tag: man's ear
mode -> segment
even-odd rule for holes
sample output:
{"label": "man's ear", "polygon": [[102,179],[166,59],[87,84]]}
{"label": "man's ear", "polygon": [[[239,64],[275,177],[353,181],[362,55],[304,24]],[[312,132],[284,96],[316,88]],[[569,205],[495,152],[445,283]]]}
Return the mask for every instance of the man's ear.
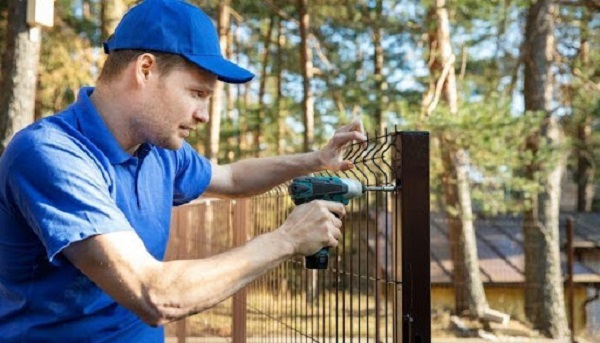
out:
{"label": "man's ear", "polygon": [[136,61],[136,78],[139,84],[141,82],[146,82],[152,74],[156,72],[157,63],[156,58],[153,54],[147,53],[139,55]]}

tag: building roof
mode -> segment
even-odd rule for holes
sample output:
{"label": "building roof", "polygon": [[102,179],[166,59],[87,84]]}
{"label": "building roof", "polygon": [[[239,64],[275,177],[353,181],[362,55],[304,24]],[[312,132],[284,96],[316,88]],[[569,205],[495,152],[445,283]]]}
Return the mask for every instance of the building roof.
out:
{"label": "building roof", "polygon": [[[482,280],[485,284],[492,284],[496,283],[511,284],[524,282],[523,223],[522,216],[498,216],[490,218],[479,218],[474,222],[477,242],[480,269]],[[600,213],[561,213],[560,224],[561,258],[563,274],[566,280],[567,270],[567,257],[565,253],[566,237],[566,220],[571,215],[575,220],[573,245],[577,255],[586,250],[600,250]],[[453,269],[450,251],[448,231],[444,215],[432,213],[430,229],[431,237],[431,284],[445,284],[451,282]],[[600,254],[594,254],[595,261],[575,258],[574,267],[574,283],[600,284]]]}

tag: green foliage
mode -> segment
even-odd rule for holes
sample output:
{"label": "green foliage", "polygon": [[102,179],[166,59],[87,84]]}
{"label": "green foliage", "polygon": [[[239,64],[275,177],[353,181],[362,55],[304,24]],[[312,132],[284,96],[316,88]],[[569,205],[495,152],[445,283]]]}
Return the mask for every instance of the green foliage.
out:
{"label": "green foliage", "polygon": [[97,57],[99,52],[94,50],[93,41],[97,39],[95,32],[99,30],[98,24],[83,16],[76,16],[71,12],[75,3],[71,0],[60,0],[55,3],[56,17],[54,27],[44,32],[40,60],[40,65],[37,97],[38,107],[36,111],[42,116],[50,115],[59,111],[75,100],[79,88],[86,85],[93,85],[94,73],[99,68]]}
{"label": "green foliage", "polygon": [[[316,125],[315,139],[318,146],[325,143],[336,127],[349,121],[354,114],[361,114],[368,132],[372,133],[379,126],[374,115],[381,108],[389,129],[396,127],[402,130],[431,130],[432,136],[447,135],[456,145],[469,151],[474,202],[477,210],[488,212],[515,211],[527,206],[527,199],[538,190],[538,186],[524,178],[523,167],[533,160],[547,167],[557,154],[543,142],[534,157],[523,148],[525,137],[536,133],[542,124],[539,114],[522,114],[518,104],[523,97],[518,67],[523,11],[530,1],[501,1],[449,0],[452,43],[456,57],[455,69],[459,96],[459,115],[452,116],[441,104],[430,118],[420,119],[423,94],[430,84],[427,66],[426,21],[427,10],[433,1],[383,0],[381,17],[377,18],[375,8],[377,1],[328,0],[309,2],[313,58],[315,76],[311,86],[315,95]],[[279,137],[278,116],[284,116],[283,139],[287,153],[302,149],[302,86],[296,1],[275,0],[263,1],[232,0],[233,59],[256,73],[258,77],[248,86],[228,86],[236,111],[223,113],[220,161],[226,163],[261,152],[263,156],[276,154]],[[55,28],[44,31],[39,75],[38,112],[45,115],[57,112],[73,100],[80,86],[93,83],[103,59],[100,42],[100,0],[56,0]],[[598,29],[597,14],[590,14],[589,26],[590,56],[586,64],[576,59],[579,38],[583,35],[584,17],[580,8],[561,9],[557,32],[558,48],[566,62],[559,64],[560,72],[556,87],[561,96],[556,98],[556,106],[569,136],[574,138],[576,125],[583,120],[591,120],[592,138],[585,146],[573,138],[569,141],[592,156],[595,166],[600,162],[600,102],[598,95],[600,56],[598,35],[590,34]],[[285,42],[281,49],[281,65],[276,65],[277,45],[275,41],[278,25],[274,25],[268,56],[264,107],[259,109],[258,92],[261,75],[266,29],[271,18],[283,23]],[[382,37],[384,89],[380,91],[375,77],[373,35],[377,26],[381,27]],[[432,146],[432,185],[434,200],[440,198],[439,177],[442,168],[435,139]],[[219,2],[214,0],[192,0],[215,19]],[[188,139],[201,152],[204,147],[207,127],[202,127]],[[4,44],[6,29],[6,2],[0,2],[0,48]],[[278,103],[276,86],[279,68],[283,84],[282,97]],[[263,135],[261,147],[253,146],[254,134],[259,126]],[[596,168],[596,180],[600,179],[600,168]],[[538,182],[543,180],[543,171],[538,174]]]}
{"label": "green foliage", "polygon": [[[475,211],[492,214],[522,211],[527,206],[526,195],[536,191],[538,182],[532,182],[526,179],[522,172],[525,166],[533,161],[533,156],[526,154],[524,147],[524,138],[537,132],[543,120],[543,114],[532,114],[516,116],[510,114],[510,105],[496,96],[479,102],[461,103],[459,114],[452,114],[444,105],[420,123],[424,129],[429,130],[434,140],[444,136],[455,148],[468,151],[470,162],[470,176],[472,187],[472,196]],[[441,190],[441,177],[443,170],[441,162],[439,142],[432,146],[431,181],[432,189]],[[441,192],[434,194],[434,202],[438,201]]]}
{"label": "green foliage", "polygon": [[67,25],[66,26],[71,28],[80,35],[90,40],[93,46],[101,46],[100,21],[100,15],[101,7],[100,0],[85,0],[81,1],[69,0],[56,0],[55,7],[56,16]]}
{"label": "green foliage", "polygon": [[[568,106],[564,106],[569,114],[564,120],[567,135],[572,139],[573,151],[568,162],[569,167],[576,183],[579,177],[577,164],[579,156],[585,157],[595,174],[594,179],[599,181],[600,177],[600,150],[600,90],[598,86],[600,82],[600,35],[594,34],[600,27],[600,21],[598,21],[598,13],[592,13],[588,10],[580,8],[561,8],[560,16],[565,24],[559,26],[560,35],[568,38],[559,48],[562,59],[561,67],[563,74],[567,74],[568,80],[560,86],[561,94]],[[590,137],[586,142],[580,140],[578,131],[585,125],[589,125]],[[587,43],[589,48],[584,59],[581,43],[584,39]]]}
{"label": "green foliage", "polygon": [[[578,151],[589,159],[592,167],[600,165],[600,134],[597,133],[600,132],[600,92],[589,92],[579,91],[573,100],[573,115],[566,122],[566,128],[567,132],[572,139],[573,146],[576,152]],[[588,123],[591,130],[591,136],[589,141],[583,143],[578,137],[578,126]],[[577,167],[577,154],[573,154],[569,162],[569,167],[575,174]],[[600,168],[595,167],[595,178],[597,181],[600,177]],[[577,177],[576,173],[574,176]]]}

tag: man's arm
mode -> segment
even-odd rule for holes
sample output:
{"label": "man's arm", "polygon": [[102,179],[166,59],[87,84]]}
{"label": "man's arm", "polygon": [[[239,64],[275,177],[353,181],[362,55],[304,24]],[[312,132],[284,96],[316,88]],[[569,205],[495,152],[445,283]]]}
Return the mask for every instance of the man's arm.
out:
{"label": "man's arm", "polygon": [[341,221],[331,213],[342,216],[346,213],[342,204],[323,201],[314,201],[308,204],[297,206],[282,226],[276,230],[257,237],[242,246],[221,254],[198,260],[184,260],[164,262],[158,261],[149,254],[141,240],[134,231],[117,232],[93,236],[71,244],[61,252],[80,270],[104,291],[125,307],[137,315],[146,323],[153,326],[160,325],[197,313],[212,307],[231,296],[247,284],[293,255],[312,255],[324,246],[336,247],[341,236]]}
{"label": "man's arm", "polygon": [[247,159],[227,165],[221,166],[213,164],[212,178],[207,191],[208,195],[219,197],[235,197],[250,196],[262,193],[294,177],[324,170],[336,171],[354,168],[351,162],[341,160],[344,148],[353,141],[362,141],[366,139],[361,121],[355,121],[338,129],[328,143],[322,150],[308,153],[275,157]]}

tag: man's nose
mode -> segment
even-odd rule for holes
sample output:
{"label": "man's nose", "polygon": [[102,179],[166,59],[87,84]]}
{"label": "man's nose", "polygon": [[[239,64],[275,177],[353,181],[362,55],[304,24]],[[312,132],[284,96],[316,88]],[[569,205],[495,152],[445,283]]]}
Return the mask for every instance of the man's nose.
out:
{"label": "man's nose", "polygon": [[209,120],[209,113],[207,108],[205,106],[204,108],[198,109],[198,110],[194,112],[194,118],[200,122],[201,123],[207,123]]}

